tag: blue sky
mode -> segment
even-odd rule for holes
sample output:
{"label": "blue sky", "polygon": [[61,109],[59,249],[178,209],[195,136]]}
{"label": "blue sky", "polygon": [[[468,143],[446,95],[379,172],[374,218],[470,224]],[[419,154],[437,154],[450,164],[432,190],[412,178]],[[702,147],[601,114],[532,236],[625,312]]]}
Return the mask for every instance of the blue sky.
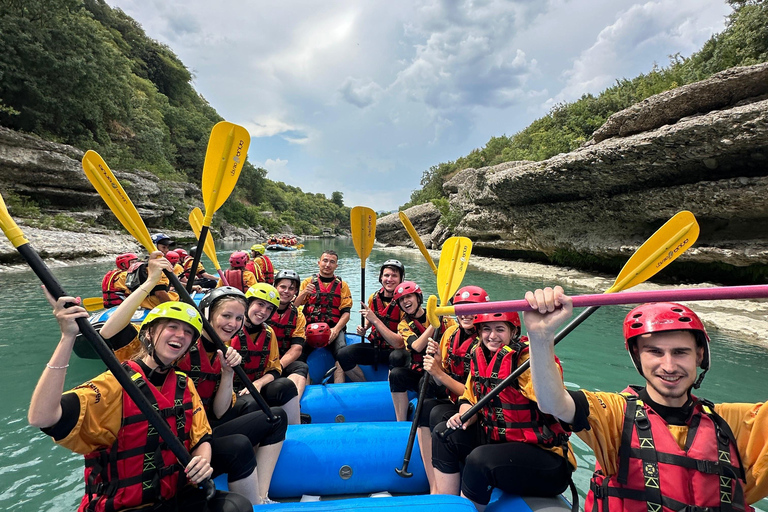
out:
{"label": "blue sky", "polygon": [[621,78],[630,78],[666,63],[675,52],[688,57],[714,33],[723,30],[729,9],[723,0],[664,0],[641,2],[617,0],[408,0],[249,1],[245,0],[106,0],[138,21],[150,37],[168,45],[194,74],[193,85],[226,120],[245,126],[252,136],[249,161],[268,170],[268,177],[313,192],[342,191],[347,206],[364,205],[379,210],[393,210],[407,201],[418,185],[423,171],[438,163],[452,161],[483,145],[493,136],[514,134],[548,112],[554,103],[577,100],[584,92],[598,93]]}

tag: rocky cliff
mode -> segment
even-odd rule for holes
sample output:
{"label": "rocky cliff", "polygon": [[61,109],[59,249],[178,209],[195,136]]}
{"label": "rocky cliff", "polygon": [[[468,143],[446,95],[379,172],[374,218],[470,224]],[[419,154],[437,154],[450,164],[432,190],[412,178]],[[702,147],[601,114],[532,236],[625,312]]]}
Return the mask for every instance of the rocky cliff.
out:
{"label": "rocky cliff", "polygon": [[[511,162],[491,167],[462,170],[443,185],[453,207],[460,209],[463,217],[453,233],[473,238],[476,253],[539,260],[597,270],[616,271],[642,242],[677,211],[690,209],[696,216],[702,230],[697,243],[665,274],[674,278],[719,281],[729,283],[765,282],[768,277],[768,64],[730,69],[703,81],[659,94],[610,117],[586,144],[578,150],[539,162]],[[427,205],[413,214],[422,221],[419,233],[427,236],[431,244],[434,232],[441,229]],[[409,238],[403,229],[383,229],[385,241],[402,243]],[[395,223],[389,217],[380,222],[385,226]]]}
{"label": "rocky cliff", "polygon": [[[0,194],[31,198],[47,214],[63,213],[81,223],[76,231],[46,230],[29,227],[23,228],[33,246],[45,257],[67,259],[104,256],[140,249],[130,237],[108,231],[103,225],[118,227],[113,215],[85,176],[81,164],[83,152],[71,146],[45,141],[35,136],[19,133],[0,126]],[[151,231],[169,217],[178,217],[184,222],[191,208],[203,206],[198,186],[190,183],[165,181],[146,171],[138,170],[112,169]],[[260,229],[242,229],[224,223],[215,234],[217,239],[240,240],[264,240],[268,236]],[[0,264],[22,261],[5,237],[0,237]],[[190,231],[171,232],[178,241],[192,241],[195,235]]]}

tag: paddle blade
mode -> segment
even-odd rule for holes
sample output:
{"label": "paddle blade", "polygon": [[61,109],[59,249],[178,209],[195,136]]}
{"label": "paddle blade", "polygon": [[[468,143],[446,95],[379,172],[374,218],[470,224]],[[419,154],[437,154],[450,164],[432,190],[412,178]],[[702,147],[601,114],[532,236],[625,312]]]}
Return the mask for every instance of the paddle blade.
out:
{"label": "paddle blade", "polygon": [[1,194],[0,197],[0,227],[12,245],[16,248],[29,243],[22,231],[11,217],[7,209]]}
{"label": "paddle blade", "polygon": [[86,310],[90,312],[99,310],[104,309],[103,301],[101,297],[91,297],[87,298],[82,298],[82,305]]}
{"label": "paddle blade", "polygon": [[350,213],[350,221],[353,244],[360,259],[362,268],[365,268],[365,263],[372,250],[375,238],[376,224],[376,214],[372,209],[361,206],[355,206]]}
{"label": "paddle blade", "polygon": [[668,265],[695,243],[699,234],[699,226],[693,214],[688,211],[681,211],[670,219],[660,228],[639,248],[625,265],[611,288],[605,292],[610,293],[632,287],[647,280]]}
{"label": "paddle blade", "polygon": [[430,266],[434,274],[437,275],[438,269],[420,237],[416,231],[407,215],[403,212],[399,212],[399,218],[412,240],[415,244]]}
{"label": "paddle blade", "polygon": [[[195,207],[189,214],[189,223],[196,237],[199,239],[203,223],[203,213],[199,208]],[[206,238],[204,246],[204,252],[213,263],[216,269],[220,270],[221,268],[216,256],[214,241],[210,232]]]}
{"label": "paddle blade", "polygon": [[100,155],[94,151],[88,150],[83,157],[82,165],[87,177],[102,198],[121,223],[142,246],[150,253],[156,250],[143,220],[121,185]]}
{"label": "paddle blade", "polygon": [[458,289],[462,281],[466,271],[472,247],[472,243],[470,239],[465,237],[451,237],[446,241],[442,247],[437,276],[437,285],[441,305],[446,305]]}
{"label": "paddle blade", "polygon": [[207,216],[211,216],[226,200],[234,189],[246,158],[250,142],[250,137],[246,129],[241,126],[224,121],[216,124],[212,129],[207,148],[202,177],[202,193]]}

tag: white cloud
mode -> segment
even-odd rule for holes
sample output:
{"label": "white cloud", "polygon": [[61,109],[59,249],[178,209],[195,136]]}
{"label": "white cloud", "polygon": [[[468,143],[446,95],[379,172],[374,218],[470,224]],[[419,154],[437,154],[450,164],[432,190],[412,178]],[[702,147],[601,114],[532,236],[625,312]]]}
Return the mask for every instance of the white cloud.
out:
{"label": "white cloud", "polygon": [[247,127],[252,137],[250,155],[264,159],[271,177],[312,192],[342,191],[347,203],[367,204],[378,210],[391,210],[407,201],[425,169],[437,163],[451,161],[486,143],[492,136],[515,133],[546,112],[552,101],[573,101],[586,92],[598,92],[618,79],[649,71],[654,62],[664,65],[669,54],[690,55],[714,32],[721,31],[728,8],[724,1],[678,0],[400,0],[326,0],[321,3],[306,0],[260,3],[237,0],[106,0],[139,21],[150,36],[168,45],[195,74],[194,86],[224,118]]}

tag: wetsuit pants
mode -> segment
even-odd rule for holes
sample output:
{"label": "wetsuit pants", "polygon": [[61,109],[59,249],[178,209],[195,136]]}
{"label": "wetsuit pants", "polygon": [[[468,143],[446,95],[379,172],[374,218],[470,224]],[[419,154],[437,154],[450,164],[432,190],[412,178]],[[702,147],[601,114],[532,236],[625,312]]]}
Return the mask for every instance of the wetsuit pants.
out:
{"label": "wetsuit pants", "polygon": [[217,491],[213,498],[207,502],[205,495],[205,491],[189,484],[177,495],[176,499],[159,504],[152,507],[142,508],[139,510],[150,512],[176,512],[180,511],[191,512],[251,512],[254,506],[244,497],[238,494],[229,492]]}
{"label": "wetsuit pants", "polygon": [[341,367],[345,372],[351,370],[357,365],[387,364],[391,368],[404,365],[405,360],[400,350],[376,350],[372,343],[356,343],[345,347],[339,351],[337,359]]}
{"label": "wetsuit pants", "polygon": [[492,488],[497,488],[510,493],[529,496],[555,496],[561,493],[568,487],[571,471],[567,460],[558,454],[530,443],[516,442],[496,442],[489,444],[485,442],[485,435],[481,426],[476,422],[465,430],[459,429],[445,440],[441,440],[436,434],[448,428],[444,422],[436,426],[433,435],[433,466],[442,473],[449,474],[458,473],[464,464],[460,489],[466,497],[479,504],[487,504],[490,500]]}

